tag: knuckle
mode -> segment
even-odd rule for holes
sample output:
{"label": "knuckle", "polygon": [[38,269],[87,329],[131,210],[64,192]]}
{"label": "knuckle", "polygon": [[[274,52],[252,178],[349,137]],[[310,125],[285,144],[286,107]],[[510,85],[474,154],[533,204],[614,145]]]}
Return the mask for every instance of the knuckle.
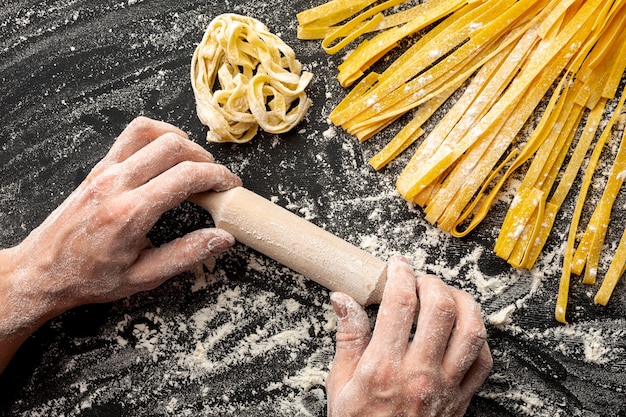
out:
{"label": "knuckle", "polygon": [[453,291],[454,296],[458,298],[465,303],[472,305],[473,304],[477,304],[475,301],[473,296],[467,292],[459,289],[454,288],[452,291]]}
{"label": "knuckle", "polygon": [[177,168],[179,176],[183,179],[185,179],[190,182],[194,179],[199,177],[202,175],[202,171],[200,168],[199,164],[188,160],[185,160],[177,164]]}
{"label": "knuckle", "polygon": [[177,155],[183,154],[186,150],[187,146],[186,140],[180,136],[171,132],[167,132],[169,133],[165,133],[158,138],[159,144],[165,148],[167,152],[172,154]]}
{"label": "knuckle", "polygon": [[189,160],[185,160],[178,163],[172,171],[171,181],[175,183],[176,185],[174,189],[169,189],[168,193],[172,196],[176,195],[178,197],[185,195],[200,189],[205,188],[210,184],[210,175],[203,169],[201,164]]}
{"label": "knuckle", "polygon": [[467,311],[469,315],[477,319],[482,322],[482,318],[480,305],[476,301],[472,295],[462,290],[454,289],[453,292],[453,296],[457,301],[457,305],[461,308]]}
{"label": "knuckle", "polygon": [[468,332],[468,333],[464,341],[475,350],[480,350],[485,344],[487,340],[487,333],[485,328],[482,325],[481,328]]}
{"label": "knuckle", "polygon": [[375,361],[367,361],[360,366],[358,370],[361,380],[368,381],[368,385],[376,392],[385,392],[395,385],[394,380],[397,373],[395,369],[389,364],[385,362]]}
{"label": "knuckle", "polygon": [[143,116],[138,116],[130,122],[128,127],[134,130],[141,131],[146,129],[150,127],[154,122],[153,120],[147,117]]}
{"label": "knuckle", "polygon": [[434,299],[431,307],[434,311],[437,316],[443,318],[453,320],[456,316],[456,304],[451,296],[442,294]]}
{"label": "knuckle", "polygon": [[487,341],[487,333],[482,316],[480,307],[471,295],[463,291],[455,290],[454,293],[454,297],[456,300],[457,309],[461,311],[459,315],[462,319],[461,324],[465,329],[469,341],[477,346],[481,346]]}
{"label": "knuckle", "polygon": [[439,277],[432,275],[420,276],[418,286],[420,287],[419,291],[422,302],[421,308],[431,309],[436,316],[444,319],[455,320],[457,309],[456,303],[451,290]]}
{"label": "knuckle", "polygon": [[405,310],[409,310],[416,309],[417,305],[417,296],[415,292],[407,291],[398,291],[394,293],[393,299],[394,303],[400,308]]}
{"label": "knuckle", "polygon": [[447,390],[440,382],[438,377],[432,372],[422,371],[412,376],[413,377],[407,384],[407,396],[417,409],[427,409],[431,407],[434,402],[442,396]]}
{"label": "knuckle", "polygon": [[217,179],[215,183],[214,187],[216,191],[223,191],[239,185],[241,184],[239,178],[229,170],[229,169],[222,165],[217,164],[213,164],[214,168],[216,171],[215,175]]}
{"label": "knuckle", "polygon": [[133,218],[134,216],[135,205],[128,199],[117,199],[107,206],[108,208],[102,211],[101,217],[109,224],[114,223],[125,223],[129,219]]}
{"label": "knuckle", "polygon": [[99,170],[88,177],[87,192],[90,198],[98,198],[101,194],[106,194],[114,188],[118,181],[119,177],[117,170],[114,166],[110,166],[103,169]]}

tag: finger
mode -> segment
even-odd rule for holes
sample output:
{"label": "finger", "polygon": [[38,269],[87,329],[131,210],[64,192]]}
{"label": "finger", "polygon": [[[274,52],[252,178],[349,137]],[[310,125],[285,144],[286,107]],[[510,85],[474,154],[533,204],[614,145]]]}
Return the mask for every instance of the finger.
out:
{"label": "finger", "polygon": [[130,156],[120,164],[120,170],[122,174],[127,177],[126,184],[131,187],[134,188],[144,184],[148,181],[178,164],[184,161],[203,162],[211,163],[215,161],[212,155],[199,145],[189,140],[185,137],[170,132],[160,136]]}
{"label": "finger", "polygon": [[453,289],[452,293],[456,306],[456,322],[443,359],[443,367],[445,372],[451,377],[454,384],[457,385],[462,381],[466,373],[478,357],[486,342],[487,334],[482,317],[480,308],[471,295],[463,291]]}
{"label": "finger", "polygon": [[198,193],[210,190],[222,191],[242,185],[241,180],[224,166],[219,164],[184,161],[154,178],[147,183],[129,192],[127,200],[134,212],[133,217],[137,219],[143,227],[152,227],[163,213],[179,204],[192,194]]}
{"label": "finger", "polygon": [[326,381],[326,387],[329,397],[339,393],[346,384],[351,378],[370,340],[370,325],[368,317],[364,309],[353,299],[344,293],[336,292],[331,295],[331,302],[338,318],[336,340],[336,351],[330,371]]}
{"label": "finger", "polygon": [[121,162],[157,138],[167,133],[172,133],[182,137],[187,137],[186,133],[178,128],[168,123],[154,120],[143,116],[133,120],[129,124],[118,137],[108,153],[102,161],[103,165],[108,165]]}
{"label": "finger", "polygon": [[449,340],[456,316],[456,305],[451,293],[451,288],[438,277],[430,275],[417,277],[417,290],[420,303],[420,309],[414,337],[409,348],[409,354],[416,363],[425,363],[432,366],[440,365]]}
{"label": "finger", "polygon": [[129,271],[128,276],[129,284],[134,286],[139,290],[148,290],[156,287],[166,280],[185,271],[232,246],[235,242],[234,236],[221,229],[212,228],[197,230],[161,246],[144,250]]}
{"label": "finger", "polygon": [[493,365],[493,361],[488,343],[484,343],[478,357],[474,362],[466,374],[460,386],[461,396],[467,398],[467,404],[476,392],[480,388],[491,372]]}
{"label": "finger", "polygon": [[389,262],[387,273],[387,279],[376,321],[370,348],[372,355],[379,357],[384,354],[399,357],[405,353],[408,343],[418,304],[414,272],[406,258],[398,256],[392,258]]}

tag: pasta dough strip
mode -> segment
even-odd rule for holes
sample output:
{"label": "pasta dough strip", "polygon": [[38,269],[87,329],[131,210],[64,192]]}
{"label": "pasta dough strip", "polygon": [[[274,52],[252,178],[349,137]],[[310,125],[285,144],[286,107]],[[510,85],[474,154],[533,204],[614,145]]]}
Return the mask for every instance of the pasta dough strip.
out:
{"label": "pasta dough strip", "polygon": [[342,21],[357,13],[371,4],[375,3],[375,0],[331,0],[331,1],[301,12],[296,15],[297,20],[300,26],[311,25],[315,23],[318,26],[329,26]]}
{"label": "pasta dough strip", "polygon": [[[536,90],[528,91],[528,95],[521,100],[525,105],[516,112],[504,123],[497,122],[487,134],[495,140],[487,147],[488,151],[484,153],[471,151],[462,161],[463,168],[456,167],[454,171],[458,171],[456,178],[451,176],[447,183],[451,186],[460,190],[453,195],[449,192],[440,194],[447,199],[454,197],[446,207],[442,219],[439,224],[443,230],[447,230],[457,224],[463,210],[470,201],[485,179],[489,177],[489,173],[503,154],[523,125],[540,99],[543,92],[547,90],[551,77],[557,74],[548,72],[546,77],[538,83]],[[456,185],[460,183],[464,185],[460,188]]]}
{"label": "pasta dough strip", "polygon": [[577,107],[577,109],[570,113],[566,125],[559,135],[558,142],[554,148],[549,161],[544,168],[544,172],[541,177],[544,178],[536,186],[541,189],[543,196],[535,219],[530,219],[529,224],[535,225],[528,230],[529,236],[526,242],[522,245],[518,245],[511,258],[511,264],[517,268],[523,268],[530,269],[534,262],[536,253],[534,249],[544,241],[547,237],[552,224],[551,220],[545,216],[553,215],[552,211],[547,210],[547,204],[546,200],[563,162],[575,135],[575,127],[580,121],[582,114],[582,108]]}
{"label": "pasta dough strip", "polygon": [[613,292],[613,291],[626,269],[626,229],[621,238],[616,251],[612,259],[612,261],[600,287],[594,298],[594,302],[606,306]]}
{"label": "pasta dough strip", "polygon": [[[424,20],[424,25],[428,25],[446,14],[440,12],[441,16],[434,15],[431,9],[440,7],[438,3],[442,3],[448,9],[450,0],[431,0],[427,3],[421,3],[408,9],[390,14],[382,15],[382,12],[402,3],[407,0],[389,0],[357,15],[348,22],[344,24],[335,24],[348,19],[361,11],[356,7],[347,11],[342,11],[341,18],[334,16],[331,18],[320,16],[312,21],[299,23],[298,28],[298,39],[323,39],[327,44],[333,41],[329,38],[339,38],[332,35],[338,31],[347,32],[353,31],[355,33],[364,34],[376,31],[381,31],[398,26],[406,24],[416,19],[420,18]],[[364,26],[369,25],[367,20],[378,13],[381,13],[382,18],[377,26],[364,29]],[[424,18],[428,15],[427,19]]]}
{"label": "pasta dough strip", "polygon": [[[585,155],[595,135],[603,115],[606,104],[606,98],[602,98],[598,104],[591,110],[585,127],[568,165],[546,211],[546,218],[542,224],[545,225],[535,244],[531,249],[531,253],[528,266],[532,266],[546,241],[550,230],[557,212],[562,204],[573,183],[574,179],[582,164]],[[597,66],[597,51],[594,49],[578,74],[586,74],[578,79],[588,79],[592,71],[598,71]],[[615,33],[618,33],[619,28],[623,27],[624,19],[622,19],[614,29],[603,35],[603,39],[609,38],[613,39]],[[613,97],[617,86],[613,86],[613,90],[609,91],[605,96]],[[607,93],[606,87],[603,93]],[[617,62],[613,65],[620,65]]]}
{"label": "pasta dough strip", "polygon": [[445,1],[437,1],[432,4],[426,3],[419,5],[420,9],[415,14],[415,18],[402,26],[398,26],[381,33],[370,40],[362,42],[357,48],[354,53],[347,57],[343,64],[339,66],[338,80],[342,86],[349,86],[365,72],[369,68],[385,54],[397,46],[399,41],[415,33],[424,28],[428,25],[458,9],[467,2],[463,0],[449,0]]}
{"label": "pasta dough strip", "polygon": [[[533,243],[528,249],[520,245],[516,246],[516,250],[525,252],[511,255],[513,259],[512,266],[530,268],[535,261],[548,236],[556,214],[564,198],[566,192],[562,186],[545,212],[545,218],[540,222],[534,222],[537,226],[532,232],[532,236],[528,241]],[[568,149],[559,144],[560,152],[551,152],[551,146],[548,141],[541,146],[544,147],[543,156],[537,155],[528,171],[520,188],[529,186],[537,181],[538,176],[532,174],[537,163],[549,155],[558,155],[561,162],[565,157],[564,152]],[[562,126],[567,122],[567,127],[563,128],[564,133],[570,131],[570,138],[567,143],[568,148],[574,133],[573,128],[578,124],[582,114],[582,109],[576,104],[573,111],[566,108],[565,113],[566,120],[556,121],[550,121],[549,125]],[[582,143],[587,145],[582,148],[576,147],[579,155],[572,157],[574,161],[579,160],[577,164],[568,167],[569,171],[565,175],[564,179],[569,189],[592,137],[582,138]],[[550,178],[550,183],[540,185],[544,192],[548,192],[555,177],[559,164],[550,168],[544,168],[541,177]],[[578,96],[582,84],[576,80],[576,88],[567,95],[563,95],[560,100],[570,103],[569,108],[573,106],[570,96]],[[595,122],[592,118],[592,132],[595,132],[603,111],[603,106],[594,114]],[[598,38],[598,35],[591,38],[586,47],[581,48],[581,52],[591,48]],[[499,240],[505,238],[507,227],[506,221],[501,230]],[[574,71],[581,64],[573,64],[569,71]],[[579,59],[585,58],[587,54],[579,53]],[[548,175],[547,169],[554,172]],[[515,212],[515,208],[511,207],[510,211]],[[589,64],[590,58],[585,63]],[[537,132],[538,128],[533,134]]]}
{"label": "pasta dough strip", "polygon": [[[454,75],[451,71],[455,68],[468,68],[464,64],[483,48],[489,40],[490,42],[503,33],[505,27],[502,23],[517,16],[524,10],[522,6],[514,7],[525,1],[524,5],[530,1],[523,0],[504,12],[498,8],[491,9],[481,17],[485,19],[493,19],[475,32],[466,43],[462,45],[455,51],[430,69],[414,78],[415,71],[433,62],[438,57],[428,54],[422,57],[423,63],[418,60],[409,68],[403,70],[411,72],[402,74],[383,73],[381,86],[369,92],[360,100],[341,113],[335,115],[331,121],[337,125],[345,126],[349,120],[352,124],[367,120],[406,97],[410,97],[416,93],[423,96],[428,83],[432,80],[437,80],[440,84],[442,75],[451,79]],[[434,45],[430,47],[438,52],[442,49]]]}
{"label": "pasta dough strip", "polygon": [[[467,6],[456,12],[420,39],[396,60],[381,76],[382,82],[378,86],[360,97],[358,101],[352,101],[340,111],[333,111],[330,118],[335,125],[342,125],[366,109],[368,104],[373,104],[378,97],[383,97],[401,87],[430,65],[453,48],[460,44],[470,33],[471,22],[480,18],[485,12],[485,8],[489,12],[488,4],[472,10]],[[361,62],[366,59],[360,55],[358,47],[350,56],[344,63],[340,65],[340,70],[349,65],[353,61]],[[504,7],[494,10],[494,15],[502,12]],[[477,28],[483,23],[480,19],[476,24]],[[507,0],[505,6],[508,6],[511,0]],[[484,17],[486,21],[491,16]]]}
{"label": "pasta dough strip", "polygon": [[[531,241],[531,245],[525,249],[524,259],[521,267],[531,269],[535,263],[548,238],[553,226],[556,215],[560,209],[563,200],[567,192],[571,188],[571,184],[579,169],[589,145],[582,138],[578,140],[583,142],[582,146],[577,147],[556,190],[551,199],[547,202],[543,218],[537,223],[539,227],[535,230]],[[582,110],[579,106],[576,111],[578,112],[577,123],[582,116]],[[572,142],[576,130],[572,129],[568,143]],[[559,167],[568,149],[564,148],[560,157],[561,161]],[[583,155],[578,162],[577,150]],[[556,177],[556,172],[550,175],[553,181]],[[556,194],[563,194],[563,198]],[[591,127],[590,128],[595,131],[595,128]],[[593,139],[593,134],[590,139]]]}
{"label": "pasta dough strip", "polygon": [[[503,53],[498,60],[493,60],[494,63],[501,64],[487,82],[478,95],[473,101],[470,110],[466,111],[459,121],[447,134],[447,138],[453,141],[457,138],[463,138],[475,125],[480,118],[484,116],[497,100],[511,80],[518,69],[527,56],[525,52],[529,50],[536,39],[536,35],[530,30],[518,43],[515,47]],[[432,222],[438,221],[449,203],[449,199],[438,197],[428,205],[426,211],[428,220]],[[455,178],[462,177],[462,174],[456,177],[452,176],[448,182],[451,186],[459,184]],[[486,146],[491,142],[490,137],[485,133]],[[445,230],[450,230],[452,226],[447,226],[448,221],[445,225],[440,226]],[[449,191],[443,196],[448,196],[457,191]],[[458,146],[458,143],[452,143],[448,146]]]}
{"label": "pasta dough strip", "polygon": [[370,159],[369,163],[376,171],[382,168],[418,139],[425,132],[421,127],[432,115],[450,96],[454,92],[454,88],[449,90],[441,94],[424,104],[424,106],[418,110],[411,121],[376,155]]}
{"label": "pasta dough strip", "polygon": [[[511,159],[513,161],[487,196],[483,198],[485,191],[497,173],[501,168],[494,171],[484,184],[481,190],[473,203],[469,205],[461,215],[453,227],[452,234],[458,237],[464,236],[472,230],[485,218],[501,188],[511,175],[537,151],[543,141],[546,129],[554,119],[556,113],[553,114],[553,110],[557,103],[558,94],[553,94],[551,99],[546,108],[544,115],[541,119],[539,124],[528,139],[521,152],[516,150],[512,151],[507,159],[503,162],[502,167],[506,166]],[[470,216],[475,209],[476,211],[470,222],[463,231],[458,231],[458,226]],[[556,90],[560,90],[566,79],[564,76]],[[514,210],[514,208],[510,208],[509,211]],[[546,117],[547,113],[551,117]],[[479,205],[479,200],[483,201]],[[506,227],[505,223],[502,228]]]}
{"label": "pasta dough strip", "polygon": [[492,42],[486,44],[474,55],[469,55],[463,58],[464,60],[456,63],[454,58],[449,62],[456,67],[452,68],[436,66],[406,84],[402,90],[396,90],[377,103],[372,104],[371,109],[364,112],[342,126],[350,133],[357,135],[358,137],[365,136],[369,137],[379,132],[387,124],[382,122],[396,118],[436,96],[451,86],[458,88],[478,70],[497,55],[509,47],[509,43],[514,41],[524,31],[515,31],[506,41],[500,44]]}
{"label": "pasta dough strip", "polygon": [[564,257],[561,277],[557,297],[555,309],[555,319],[562,323],[567,323],[566,316],[567,303],[570,283],[570,276],[573,271],[573,259],[575,251],[575,240],[580,218],[592,177],[596,169],[603,148],[611,134],[611,130],[617,119],[619,112],[621,112],[626,98],[626,94],[623,94],[617,106],[617,110],[610,119],[607,125],[604,129],[595,145],[587,165],[570,224]]}
{"label": "pasta dough strip", "polygon": [[[570,97],[577,93],[568,88],[568,77],[563,77],[559,86],[555,91],[543,117],[524,147],[520,156],[505,175],[510,175],[511,170],[516,168],[533,154],[535,156],[518,189],[514,201],[520,202],[511,204],[502,226],[494,249],[497,255],[504,259],[512,257],[519,260],[511,262],[519,265],[522,254],[512,255],[514,245],[517,251],[525,251],[524,246],[520,245],[515,246],[514,242],[504,243],[512,239],[516,241],[519,236],[523,236],[520,229],[521,225],[525,226],[530,224],[537,225],[537,220],[533,221],[529,217],[538,215],[534,209],[540,201],[533,202],[533,211],[524,210],[529,194],[526,190],[534,189],[541,190],[541,195],[545,196],[548,190],[541,183],[547,174],[546,169],[551,166],[549,161],[551,157],[555,158],[561,152],[554,152],[557,148],[561,149],[563,145],[563,133],[568,134],[573,124],[570,117],[569,110],[573,105]],[[570,127],[560,131],[556,130],[556,126],[562,126],[570,119]],[[511,249],[506,251],[499,250],[503,245]],[[565,83],[565,91],[560,91],[560,86]],[[561,144],[557,146],[558,139],[561,139]],[[540,203],[545,205],[545,198]],[[531,242],[528,237],[527,242]],[[551,129],[547,129],[549,125]]]}
{"label": "pasta dough strip", "polygon": [[[499,134],[498,142],[504,144],[510,144],[513,137],[530,114],[551,83],[564,66],[569,58],[567,51],[559,50],[559,45],[571,42],[573,43],[580,42],[587,37],[588,31],[578,30],[579,25],[585,27],[582,23],[590,18],[594,8],[599,2],[587,3],[566,27],[556,40],[547,43],[545,47],[539,49],[539,55],[530,60],[529,66],[521,72],[499,102],[463,140],[468,144],[477,141],[480,135],[495,135],[498,131],[497,126],[507,119],[518,100],[521,91],[526,91],[534,76],[540,75],[540,87],[535,87],[530,94],[534,96],[534,100],[524,100],[523,103],[530,103],[517,109],[512,120],[506,122],[505,129],[509,134]],[[467,181],[470,186],[463,189],[464,197],[448,194],[448,198],[455,197],[454,204],[462,205],[471,195],[475,189],[477,180]],[[407,198],[411,198],[411,194],[420,189],[415,186],[420,186],[421,182],[411,180],[412,188],[402,189],[399,181],[399,191]],[[490,167],[485,174],[485,166],[490,166],[494,163],[485,159],[473,172],[474,178],[480,175],[488,175]],[[458,145],[454,149],[450,150],[444,160],[451,157],[455,159],[454,155],[460,155],[467,147]],[[491,146],[492,161],[502,146]],[[549,62],[548,68],[541,68],[542,63]],[[462,172],[468,175],[468,169]],[[459,178],[468,178],[460,175]],[[471,163],[468,167],[472,167]]]}
{"label": "pasta dough strip", "polygon": [[611,212],[615,199],[625,179],[626,167],[626,144],[623,137],[616,157],[610,173],[603,193],[585,233],[590,238],[582,240],[588,245],[580,244],[574,258],[574,263],[577,268],[576,272],[583,266],[585,266],[585,275],[582,283],[593,284],[596,279],[600,253],[608,226]]}
{"label": "pasta dough strip", "polygon": [[[405,170],[409,169],[409,167],[420,167],[427,162],[450,135],[449,134],[454,128],[461,129],[458,136],[459,138],[461,133],[465,133],[471,126],[468,124],[460,123],[460,121],[469,111],[471,105],[472,105],[496,72],[503,61],[508,56],[514,45],[510,45],[507,49],[490,60],[482,67],[461,96],[439,122],[428,137],[424,140],[412,157]],[[417,203],[422,206],[426,205],[427,201]],[[481,114],[475,114],[478,118]]]}

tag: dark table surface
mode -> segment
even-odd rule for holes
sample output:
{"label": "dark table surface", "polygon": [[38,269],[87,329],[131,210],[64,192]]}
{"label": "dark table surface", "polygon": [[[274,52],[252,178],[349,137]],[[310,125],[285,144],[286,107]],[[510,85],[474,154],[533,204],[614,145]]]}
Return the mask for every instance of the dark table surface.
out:
{"label": "dark table surface", "polygon": [[[322,2],[309,0],[264,3],[239,0],[208,1],[58,1],[14,0],[0,7],[0,247],[16,245],[67,197],[108,149],[117,135],[136,115],[145,115],[178,125],[242,178],[249,188],[351,242],[385,259],[397,252],[410,257],[416,270],[438,274],[451,284],[471,292],[483,306],[495,362],[492,375],[474,398],[467,414],[479,416],[626,416],[626,330],[623,283],[619,285],[609,307],[594,306],[595,288],[573,284],[567,327],[553,321],[553,311],[560,270],[560,251],[567,227],[559,222],[538,264],[532,271],[513,270],[491,251],[506,206],[503,202],[469,238],[455,239],[424,222],[422,212],[408,206],[394,191],[394,180],[410,154],[376,174],[366,162],[390,138],[388,132],[363,144],[327,123],[328,114],[345,94],[334,77],[342,55],[326,56],[318,42],[296,40],[296,13]],[[0,416],[208,415],[232,416],[325,415],[324,379],[334,351],[334,316],[328,300],[328,291],[251,250],[238,244],[208,268],[176,277],[159,288],[122,301],[74,309],[44,326],[25,344],[0,380]],[[279,136],[261,133],[249,145],[206,144],[206,128],[199,123],[188,78],[190,58],[211,19],[224,11],[257,17],[295,49],[299,59],[316,75],[308,91],[314,103],[306,119],[291,133]],[[164,242],[212,221],[203,211],[188,203],[165,214],[150,234],[154,242]],[[607,246],[615,248],[622,225],[611,230]]]}

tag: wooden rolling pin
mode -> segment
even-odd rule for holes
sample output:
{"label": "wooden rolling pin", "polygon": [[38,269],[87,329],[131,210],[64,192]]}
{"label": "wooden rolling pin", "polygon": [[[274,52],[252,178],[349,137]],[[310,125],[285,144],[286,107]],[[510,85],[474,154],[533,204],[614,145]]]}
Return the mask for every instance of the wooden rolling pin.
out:
{"label": "wooden rolling pin", "polygon": [[211,214],[216,226],[229,232],[240,242],[250,247],[329,289],[346,293],[363,305],[380,303],[386,277],[386,263],[380,259],[330,233],[260,196],[242,187],[238,187],[224,192],[210,192],[194,195],[189,199],[204,208]]}

